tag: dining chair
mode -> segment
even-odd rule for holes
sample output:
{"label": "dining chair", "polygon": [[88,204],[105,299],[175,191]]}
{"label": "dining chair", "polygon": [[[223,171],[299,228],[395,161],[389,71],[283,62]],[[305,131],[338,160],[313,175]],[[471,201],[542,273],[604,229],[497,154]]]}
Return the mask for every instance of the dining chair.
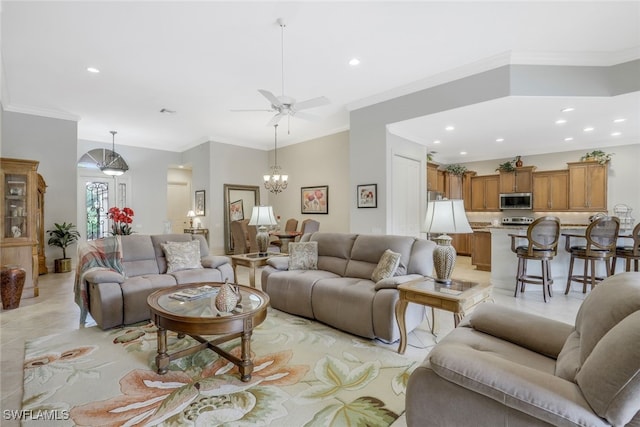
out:
{"label": "dining chair", "polygon": [[232,221],[230,224],[231,229],[231,233],[233,245],[233,252],[235,255],[247,253],[249,252],[249,247],[247,243],[247,235],[244,226],[241,221]]}
{"label": "dining chair", "polygon": [[[596,275],[596,261],[603,261],[606,269],[606,278],[612,274],[611,261],[615,254],[620,223],[618,217],[603,216],[594,220],[587,228],[584,236],[566,235],[565,249],[571,256],[565,294],[569,293],[572,281],[578,282],[583,284],[583,293],[586,293],[587,284],[591,284],[591,289],[605,278]],[[581,259],[584,263],[583,275],[574,275],[573,271],[575,259]],[[578,238],[587,240],[584,245],[571,245],[571,238]]]}
{"label": "dining chair", "polygon": [[320,224],[318,221],[311,219],[307,219],[303,221],[301,225],[300,236],[297,236],[295,240],[299,241],[301,237],[305,234],[313,233],[319,231],[319,228]]}
{"label": "dining chair", "polygon": [[[557,254],[557,248],[559,240],[560,230],[560,219],[552,216],[545,216],[537,219],[528,227],[526,236],[515,234],[508,234],[511,238],[511,249],[516,255],[518,259],[518,263],[514,296],[515,298],[519,291],[524,292],[526,283],[542,285],[543,295],[544,302],[547,302],[547,295],[552,298],[552,290],[553,280],[550,267],[550,262]],[[532,275],[527,273],[527,260],[541,261],[541,275]],[[527,244],[521,245],[518,243],[525,239]]]}
{"label": "dining chair", "polygon": [[294,218],[289,218],[291,219],[288,219],[285,225],[285,232],[295,232],[297,229],[298,224],[298,220]]}
{"label": "dining chair", "polygon": [[633,271],[637,272],[639,271],[640,253],[640,221],[634,228],[630,236],[619,236],[625,239],[632,239],[631,245],[620,246],[616,247],[615,255],[612,260],[612,274],[615,274],[616,264],[617,258],[621,258],[625,260],[625,271],[632,271],[631,267],[633,260],[634,267]]}

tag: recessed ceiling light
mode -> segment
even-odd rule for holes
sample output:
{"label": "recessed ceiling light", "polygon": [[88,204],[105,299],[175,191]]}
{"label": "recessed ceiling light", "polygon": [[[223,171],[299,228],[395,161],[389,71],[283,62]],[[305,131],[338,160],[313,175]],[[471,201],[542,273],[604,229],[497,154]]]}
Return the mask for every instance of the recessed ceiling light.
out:
{"label": "recessed ceiling light", "polygon": [[455,127],[450,125],[444,128],[446,129],[444,130],[448,131],[452,131],[456,128]]}
{"label": "recessed ceiling light", "polygon": [[360,64],[360,60],[357,58],[353,58],[347,63],[352,66],[356,66]]}
{"label": "recessed ceiling light", "polygon": [[582,130],[585,132],[590,132],[594,130],[594,127],[586,127]]}
{"label": "recessed ceiling light", "polygon": [[434,140],[433,143],[435,144],[439,144],[442,142],[439,140]]}
{"label": "recessed ceiling light", "polygon": [[568,121],[564,119],[559,119],[554,122],[557,124],[564,124]]}
{"label": "recessed ceiling light", "polygon": [[86,70],[91,73],[99,73],[100,71],[100,70],[94,67],[88,67]]}
{"label": "recessed ceiling light", "polygon": [[621,132],[613,132],[612,131],[611,136],[615,136],[614,137],[622,135]]}
{"label": "recessed ceiling light", "polygon": [[468,153],[466,151],[462,151],[461,150],[460,155],[465,155]]}
{"label": "recessed ceiling light", "polygon": [[566,112],[571,112],[575,110],[575,108],[571,107],[566,107],[561,110],[561,112],[565,113]]}
{"label": "recessed ceiling light", "polygon": [[571,137],[568,137],[564,138],[564,141],[571,141],[575,138]]}
{"label": "recessed ceiling light", "polygon": [[496,142],[503,142],[504,140],[504,138],[498,138],[497,137]]}
{"label": "recessed ceiling light", "polygon": [[615,123],[621,123],[627,120],[625,119],[627,118],[619,118],[612,121]]}

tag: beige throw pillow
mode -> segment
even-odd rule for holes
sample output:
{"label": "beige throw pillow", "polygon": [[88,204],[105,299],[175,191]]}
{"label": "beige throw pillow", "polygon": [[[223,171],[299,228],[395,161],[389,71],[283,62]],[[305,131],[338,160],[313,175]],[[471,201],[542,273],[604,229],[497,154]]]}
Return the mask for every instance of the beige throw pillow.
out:
{"label": "beige throw pillow", "polygon": [[399,265],[400,261],[401,253],[396,253],[388,249],[385,250],[372,274],[371,280],[375,282],[379,282],[380,280],[388,278],[393,276],[395,272]]}
{"label": "beige throw pillow", "polygon": [[317,242],[298,242],[289,244],[289,264],[288,266],[289,270],[317,270],[318,250]]}
{"label": "beige throw pillow", "polygon": [[177,271],[189,269],[203,268],[201,263],[200,250],[200,243],[196,240],[186,242],[167,242],[161,244],[167,261],[167,273],[171,273]]}

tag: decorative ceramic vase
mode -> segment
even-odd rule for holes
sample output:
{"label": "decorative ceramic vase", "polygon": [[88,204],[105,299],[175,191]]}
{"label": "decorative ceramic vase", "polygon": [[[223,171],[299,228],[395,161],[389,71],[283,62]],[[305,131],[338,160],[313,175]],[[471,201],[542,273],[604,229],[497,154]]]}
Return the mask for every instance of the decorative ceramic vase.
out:
{"label": "decorative ceramic vase", "polygon": [[515,164],[516,167],[522,167],[523,165],[523,161],[522,161],[520,156],[517,156]]}
{"label": "decorative ceramic vase", "polygon": [[26,271],[18,265],[8,265],[1,268],[1,285],[0,292],[3,309],[8,310],[18,308],[26,276]]}
{"label": "decorative ceramic vase", "polygon": [[236,306],[238,302],[238,297],[236,296],[236,292],[233,286],[229,283],[225,282],[221,287],[215,299],[215,305],[217,309],[221,312],[231,312]]}

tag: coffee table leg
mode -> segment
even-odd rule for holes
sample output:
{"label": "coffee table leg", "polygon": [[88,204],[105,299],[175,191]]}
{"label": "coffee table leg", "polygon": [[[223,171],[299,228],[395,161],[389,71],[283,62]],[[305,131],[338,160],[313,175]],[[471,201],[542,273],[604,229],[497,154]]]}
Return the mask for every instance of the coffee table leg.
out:
{"label": "coffee table leg", "polygon": [[408,302],[407,300],[403,299],[401,294],[400,299],[396,302],[395,311],[396,319],[400,333],[400,338],[398,350],[398,354],[404,354],[406,349],[407,341],[407,337],[405,319],[405,315]]}
{"label": "coffee table leg", "polygon": [[241,380],[245,382],[249,381],[251,378],[251,374],[253,370],[253,363],[250,357],[251,352],[250,350],[250,346],[252,331],[250,330],[244,332],[241,337],[241,363],[239,366],[239,371],[241,376]]}
{"label": "coffee table leg", "polygon": [[167,338],[166,329],[158,326],[157,335],[157,341],[158,353],[156,357],[156,362],[157,370],[158,374],[165,374],[168,370],[170,360],[169,356],[167,352]]}

